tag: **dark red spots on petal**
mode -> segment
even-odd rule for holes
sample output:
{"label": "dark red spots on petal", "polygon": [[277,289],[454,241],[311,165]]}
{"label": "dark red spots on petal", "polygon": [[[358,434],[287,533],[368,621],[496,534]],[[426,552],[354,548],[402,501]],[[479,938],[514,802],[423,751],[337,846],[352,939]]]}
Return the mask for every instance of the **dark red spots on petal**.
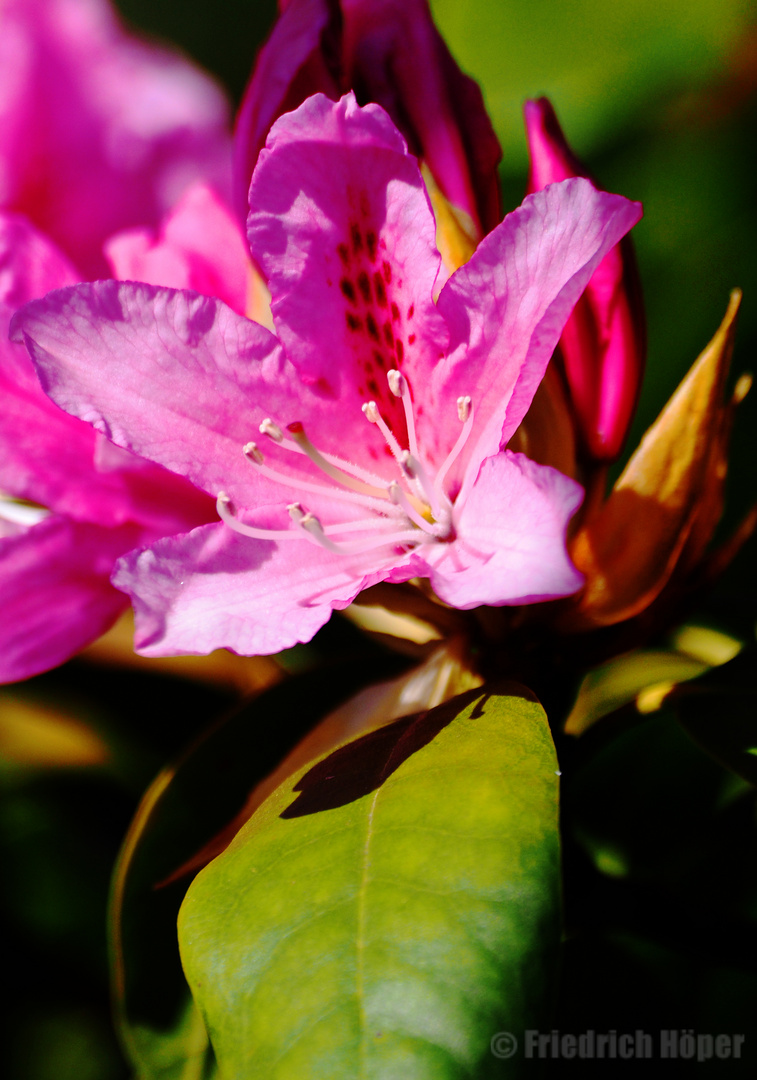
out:
{"label": "dark red spots on petal", "polygon": [[410,345],[414,344],[414,343],[416,339],[416,335],[411,333],[408,337],[408,344]]}
{"label": "dark red spots on petal", "polygon": [[357,284],[364,301],[367,304],[371,302],[372,297],[370,281],[366,272],[365,271],[361,271],[357,279]]}
{"label": "dark red spots on petal", "polygon": [[371,262],[375,262],[377,249],[377,239],[375,231],[369,230],[366,234],[366,245],[369,257]]}
{"label": "dark red spots on petal", "polygon": [[351,312],[346,312],[346,321],[348,327],[353,333],[362,329],[362,320]]}
{"label": "dark red spots on petal", "polygon": [[374,341],[378,342],[380,339],[377,324],[374,316],[369,312],[366,317],[366,327],[369,335]]}
{"label": "dark red spots on petal", "polygon": [[368,388],[375,397],[379,396],[379,386],[374,378],[369,379],[367,384]]}
{"label": "dark red spots on petal", "polygon": [[390,322],[386,321],[383,325],[383,330],[384,338],[386,342],[390,349],[394,347],[394,337],[391,326]]}
{"label": "dark red spots on petal", "polygon": [[414,315],[414,304],[411,304],[409,308],[408,307],[407,317],[408,319],[412,319]]}
{"label": "dark red spots on petal", "polygon": [[342,278],[340,282],[340,288],[342,293],[351,303],[356,304],[357,300],[355,289],[353,284],[348,278]]}
{"label": "dark red spots on petal", "polygon": [[385,360],[383,356],[380,351],[374,349],[373,356],[375,361],[380,368],[384,369],[386,365]]}
{"label": "dark red spots on petal", "polygon": [[387,295],[383,279],[377,271],[374,275],[374,287],[377,301],[380,307],[384,308],[387,307]]}
{"label": "dark red spots on petal", "polygon": [[350,234],[353,253],[357,255],[362,251],[363,245],[363,240],[358,224],[352,223],[350,227]]}
{"label": "dark red spots on petal", "polygon": [[394,322],[400,321],[400,312],[396,302],[392,301],[391,306],[391,312],[392,318]]}
{"label": "dark red spots on petal", "polygon": [[387,284],[391,283],[392,277],[392,272],[390,263],[385,260],[382,263],[382,269],[384,278]]}
{"label": "dark red spots on petal", "polygon": [[402,363],[404,356],[404,349],[403,342],[398,339],[395,344],[395,350],[398,362],[398,363]]}
{"label": "dark red spots on petal", "polygon": [[350,257],[349,250],[347,244],[342,242],[337,245],[337,251],[344,265],[347,266],[349,263]]}

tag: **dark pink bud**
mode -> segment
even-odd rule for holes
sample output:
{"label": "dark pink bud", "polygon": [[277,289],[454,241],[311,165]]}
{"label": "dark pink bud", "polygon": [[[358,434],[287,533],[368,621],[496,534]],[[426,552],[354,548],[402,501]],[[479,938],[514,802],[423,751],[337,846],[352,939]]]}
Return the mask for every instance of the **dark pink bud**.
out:
{"label": "dark pink bud", "polygon": [[[610,461],[620,453],[636,406],[645,361],[646,333],[640,283],[632,243],[627,235],[599,264],[563,331],[556,356],[563,368],[580,436],[587,451],[597,461]],[[525,103],[525,120],[531,163],[528,185],[529,194],[550,184],[576,176],[590,176],[568,146],[549,100],[543,98]]]}
{"label": "dark pink bud", "polygon": [[433,24],[427,0],[280,0],[281,13],[268,41],[260,53],[238,116],[235,138],[236,179],[239,204],[246,216],[248,184],[259,152],[276,117],[298,106],[310,94],[324,92],[334,100],[353,89],[360,105],[376,102],[385,108],[404,135],[412,152],[425,162],[446,199],[470,217],[474,231],[483,236],[502,219],[497,168],[501,152],[476,83],[461,72]]}

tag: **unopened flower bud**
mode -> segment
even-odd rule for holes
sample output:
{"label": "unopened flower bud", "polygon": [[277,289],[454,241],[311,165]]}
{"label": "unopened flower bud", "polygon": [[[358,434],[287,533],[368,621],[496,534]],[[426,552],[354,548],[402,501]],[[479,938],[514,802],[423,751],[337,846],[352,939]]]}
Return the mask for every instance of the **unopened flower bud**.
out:
{"label": "unopened flower bud", "polygon": [[[563,369],[579,435],[585,451],[596,461],[612,461],[621,451],[636,405],[645,362],[646,336],[640,284],[631,240],[626,236],[599,264],[563,330],[557,355]],[[551,105],[545,97],[525,104],[525,120],[531,163],[527,193],[540,190],[549,184],[588,174],[568,146]]]}
{"label": "unopened flower bud", "polygon": [[499,224],[501,212],[497,164],[502,154],[476,83],[460,71],[434,24],[426,0],[290,0],[280,4],[282,11],[267,43],[260,52],[240,110],[235,131],[235,166],[237,197],[240,211],[246,219],[250,177],[271,125],[281,114],[293,110],[309,96],[320,91],[335,100],[352,88],[361,106],[374,101],[384,107],[407,139],[410,149],[425,163],[444,198],[470,223],[478,238]]}

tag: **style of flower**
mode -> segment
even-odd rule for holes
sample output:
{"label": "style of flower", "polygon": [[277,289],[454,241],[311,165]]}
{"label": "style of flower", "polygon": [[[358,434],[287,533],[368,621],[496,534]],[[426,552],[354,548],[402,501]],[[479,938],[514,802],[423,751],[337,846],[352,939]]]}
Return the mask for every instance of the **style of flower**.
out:
{"label": "style of flower", "polygon": [[[598,462],[611,461],[620,453],[634,413],[643,374],[646,348],[646,334],[640,282],[630,237],[624,237],[616,247],[609,251],[594,273],[563,330],[557,358],[564,374],[580,442],[590,458]],[[527,190],[530,194],[552,183],[589,174],[572,152],[559,125],[553,107],[546,98],[526,102],[524,111],[531,163]]]}
{"label": "style of flower", "polygon": [[0,6],[0,208],[24,214],[68,256],[82,278],[104,277],[107,271],[101,245],[114,231],[140,225],[156,226],[193,181],[202,180],[229,195],[231,164],[228,105],[219,87],[179,55],[126,34],[106,0],[5,0]]}
{"label": "style of flower", "polygon": [[150,656],[227,647],[242,653],[272,652],[310,638],[329,616],[373,583],[426,578],[439,599],[458,608],[521,603],[569,594],[582,583],[565,551],[565,528],[582,495],[577,483],[506,449],[539,384],[566,318],[601,259],[640,217],[640,207],[577,178],[532,195],[482,242],[469,262],[443,283],[434,220],[418,165],[384,110],[373,104],[361,109],[350,93],[336,103],[318,94],[274,124],[252,180],[249,231],[251,249],[270,284],[275,335],[214,299],[140,284],[105,282],[63,289],[28,305],[14,319],[12,334],[27,344],[47,393],[64,409],[89,422],[119,445],[187,477],[216,498],[220,520],[123,556],[112,580],[134,598],[137,649]]}

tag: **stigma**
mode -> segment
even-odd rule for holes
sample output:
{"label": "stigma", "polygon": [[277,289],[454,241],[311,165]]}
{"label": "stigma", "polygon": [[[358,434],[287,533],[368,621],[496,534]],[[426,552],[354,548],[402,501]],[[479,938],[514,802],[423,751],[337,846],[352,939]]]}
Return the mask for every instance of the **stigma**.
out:
{"label": "stigma", "polygon": [[[467,442],[473,422],[473,407],[469,396],[458,397],[456,405],[460,432],[446,458],[433,474],[424,462],[413,414],[412,397],[406,377],[397,370],[387,372],[389,391],[402,402],[407,432],[407,446],[401,446],[374,400],[366,401],[361,408],[366,421],[378,429],[393,459],[395,474],[390,480],[315,446],[299,420],[284,425],[267,416],[257,428],[264,441],[249,441],[242,449],[247,460],[262,476],[299,494],[298,500],[285,505],[292,527],[276,529],[254,526],[240,519],[238,509],[224,491],[217,495],[217,514],[228,527],[243,536],[276,542],[306,541],[341,555],[359,554],[383,547],[412,551],[424,545],[450,542],[455,537],[454,503],[445,490],[445,481]],[[331,502],[345,521],[324,523],[307,508],[308,495]],[[264,447],[266,443],[276,448],[276,466],[269,464]],[[305,457],[317,471],[301,468]]]}

